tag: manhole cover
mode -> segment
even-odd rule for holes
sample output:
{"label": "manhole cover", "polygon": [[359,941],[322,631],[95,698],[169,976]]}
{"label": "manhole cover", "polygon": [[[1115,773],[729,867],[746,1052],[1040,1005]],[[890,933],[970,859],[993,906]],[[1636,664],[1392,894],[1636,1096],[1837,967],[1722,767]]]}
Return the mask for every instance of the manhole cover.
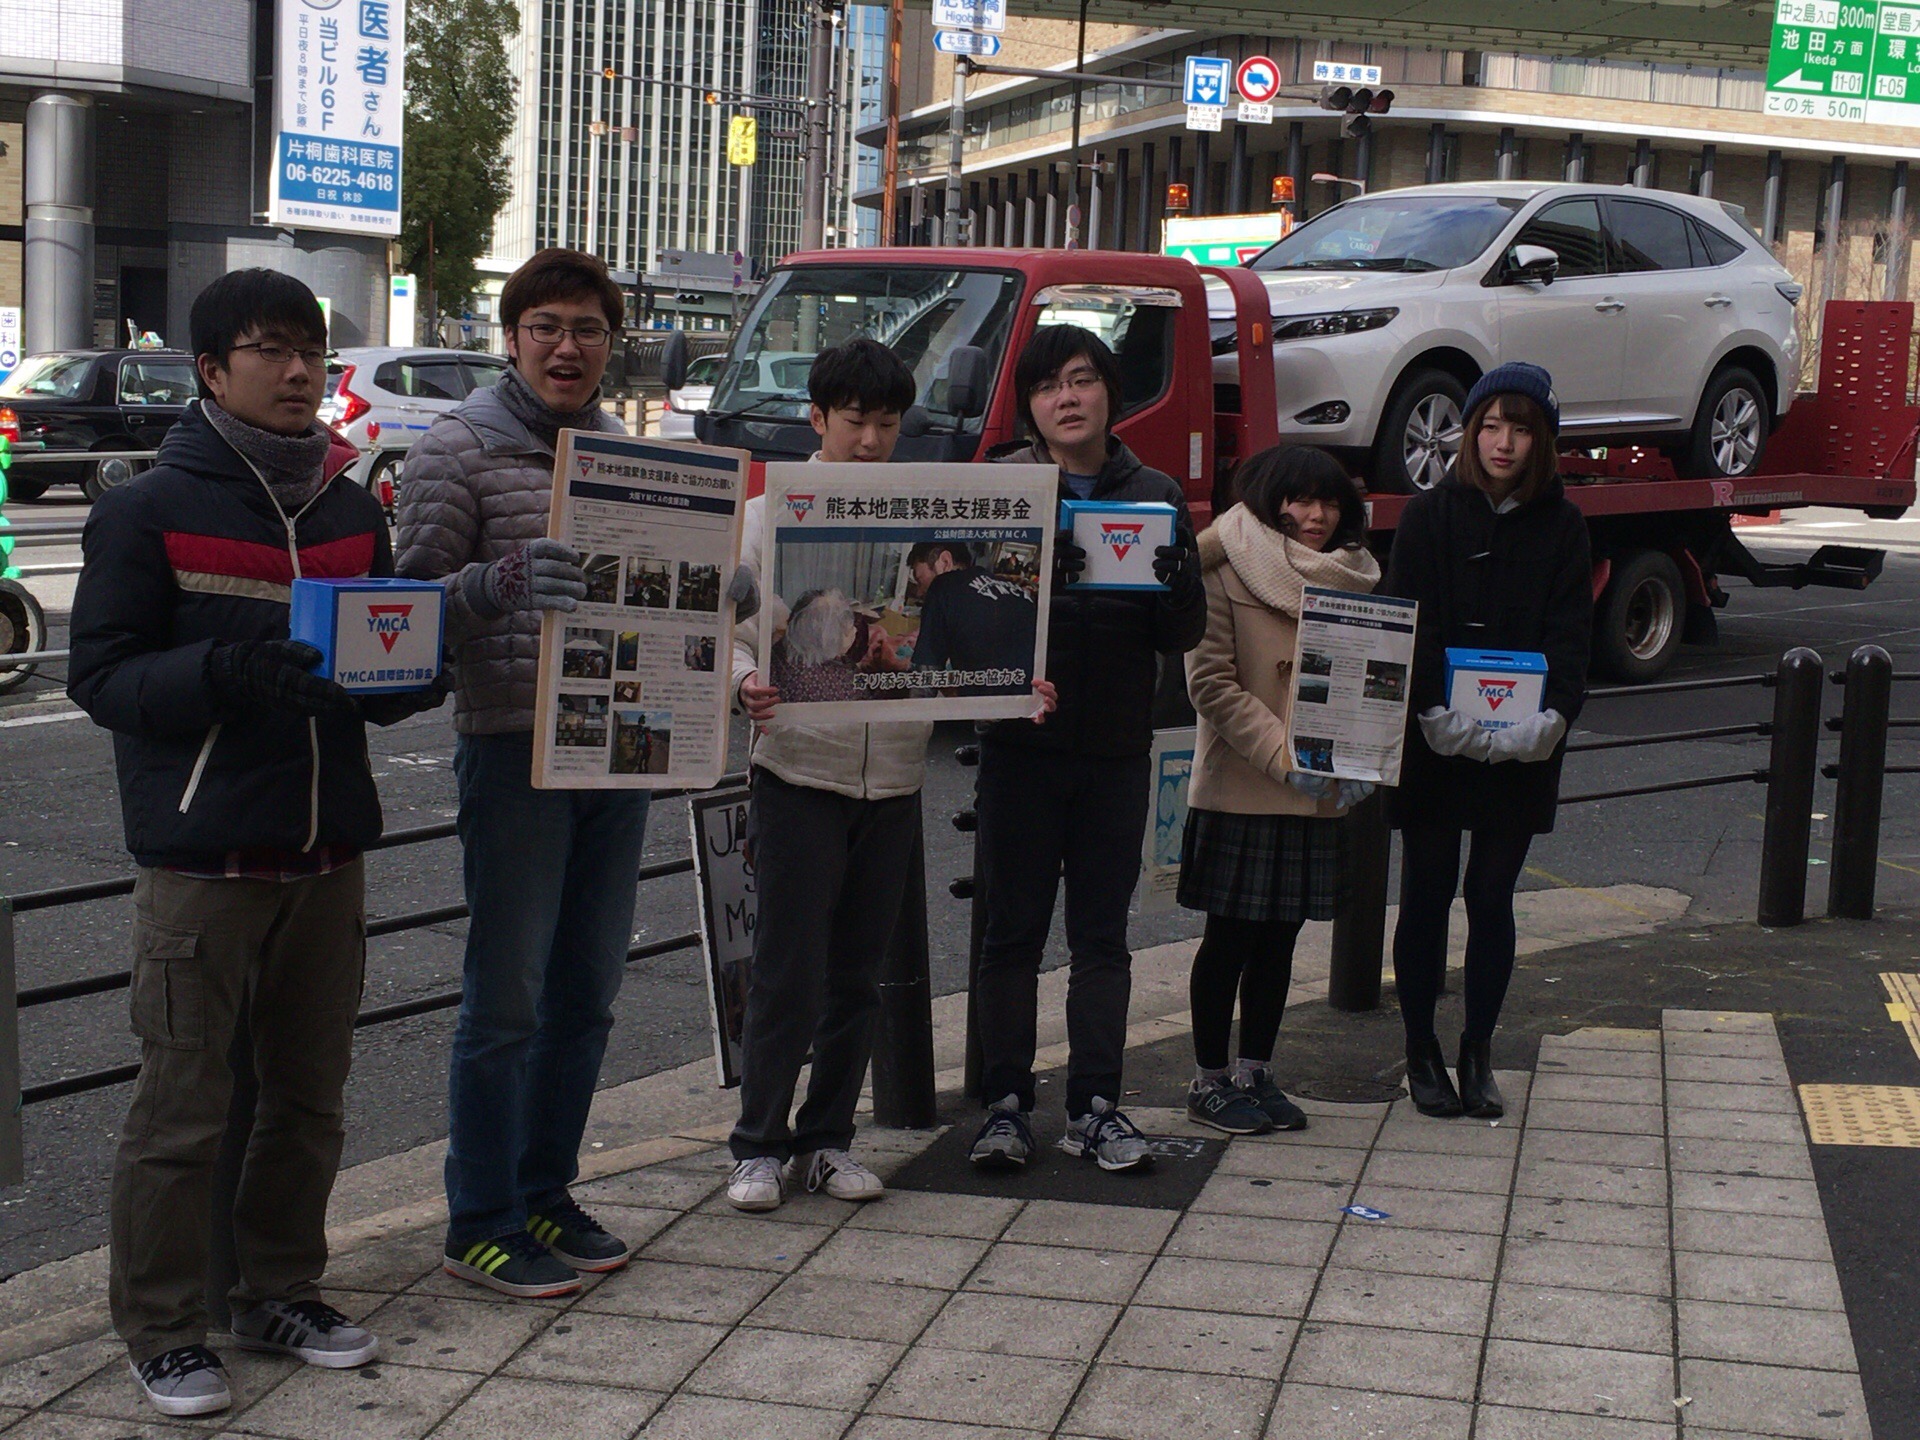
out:
{"label": "manhole cover", "polygon": [[1375,1104],[1388,1102],[1400,1098],[1404,1092],[1401,1084],[1366,1077],[1320,1076],[1288,1087],[1294,1095],[1330,1103],[1353,1104]]}

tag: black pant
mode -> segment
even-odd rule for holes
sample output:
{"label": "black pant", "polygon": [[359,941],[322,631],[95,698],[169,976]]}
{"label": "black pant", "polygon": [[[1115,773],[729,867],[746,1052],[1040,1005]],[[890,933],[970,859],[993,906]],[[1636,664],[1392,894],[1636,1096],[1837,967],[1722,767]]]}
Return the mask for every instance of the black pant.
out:
{"label": "black pant", "polygon": [[[735,1160],[849,1148],[854,1136],[854,1115],[870,1058],[880,968],[898,917],[921,812],[919,794],[880,800],[860,800],[787,782],[761,768],[754,771],[748,829],[758,907],[742,1044],[741,1117],[729,1141]],[[799,1073],[811,1044],[814,1056],[808,1092],[790,1133],[789,1118]]]}
{"label": "black pant", "polygon": [[[1407,826],[1403,831],[1401,907],[1392,947],[1396,985],[1408,1042],[1433,1039],[1437,1000],[1445,973],[1451,903],[1460,885],[1461,830]],[[1530,833],[1500,830],[1473,830],[1463,889],[1469,927],[1465,957],[1465,1040],[1488,1041],[1494,1032],[1514,966],[1516,942],[1513,894],[1533,837]]]}
{"label": "black pant", "polygon": [[1226,1068],[1236,996],[1241,1018],[1239,1056],[1265,1064],[1271,1060],[1288,993],[1295,946],[1303,921],[1252,921],[1209,913],[1190,976],[1190,995],[1196,1064],[1207,1069]]}
{"label": "black pant", "polygon": [[1072,1118],[1089,1113],[1095,1096],[1119,1105],[1131,978],[1126,915],[1139,870],[1149,799],[1149,756],[1106,758],[997,745],[990,738],[982,744],[977,788],[978,868],[986,912],[985,936],[974,990],[982,1042],[984,1094],[990,1102],[1015,1094],[1025,1109],[1033,1108],[1038,978],[1063,871],[1066,885],[1066,931],[1071,960],[1066,1009],[1070,1054],[1066,1105]]}

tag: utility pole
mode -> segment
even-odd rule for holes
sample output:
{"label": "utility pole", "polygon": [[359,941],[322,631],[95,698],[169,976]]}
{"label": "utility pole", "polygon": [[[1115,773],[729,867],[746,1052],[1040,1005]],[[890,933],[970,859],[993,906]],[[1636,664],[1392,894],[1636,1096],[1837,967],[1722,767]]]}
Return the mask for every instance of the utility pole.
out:
{"label": "utility pole", "polygon": [[827,165],[830,73],[832,60],[833,14],[831,0],[810,6],[810,37],[805,122],[805,137],[800,248],[806,250],[823,248],[828,177]]}
{"label": "utility pole", "polygon": [[965,130],[965,85],[968,63],[966,55],[956,55],[953,60],[952,83],[949,116],[949,156],[945,192],[945,216],[942,239],[947,246],[956,246],[964,243],[962,214],[962,173]]}
{"label": "utility pole", "polygon": [[887,57],[884,93],[884,110],[886,134],[882,160],[882,199],[879,243],[886,247],[896,243],[900,88],[904,0],[890,0],[887,30]]}
{"label": "utility pole", "polygon": [[[1084,85],[1075,81],[1072,97],[1072,143],[1070,201],[1065,239],[1066,248],[1071,249],[1078,246],[1081,209],[1081,128]],[[1084,75],[1087,23],[1089,0],[1080,0],[1075,72],[1076,78]]]}

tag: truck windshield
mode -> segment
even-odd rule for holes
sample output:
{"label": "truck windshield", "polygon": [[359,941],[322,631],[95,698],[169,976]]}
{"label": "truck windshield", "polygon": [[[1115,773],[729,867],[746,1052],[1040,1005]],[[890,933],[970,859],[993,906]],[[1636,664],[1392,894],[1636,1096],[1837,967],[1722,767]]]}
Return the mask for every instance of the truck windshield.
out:
{"label": "truck windshield", "polygon": [[1251,268],[1261,271],[1302,270],[1430,271],[1455,268],[1473,261],[1499,236],[1522,206],[1519,200],[1480,196],[1385,196],[1348,201],[1304,223],[1253,261]]}
{"label": "truck windshield", "polygon": [[970,345],[984,349],[996,369],[1008,335],[1020,283],[1016,273],[879,265],[857,268],[807,266],[778,271],[756,303],[717,383],[710,410],[717,415],[749,414],[760,419],[805,419],[808,413],[807,375],[816,354],[860,335],[887,345],[913,371],[919,404],[936,417],[947,415],[948,359],[955,347]]}

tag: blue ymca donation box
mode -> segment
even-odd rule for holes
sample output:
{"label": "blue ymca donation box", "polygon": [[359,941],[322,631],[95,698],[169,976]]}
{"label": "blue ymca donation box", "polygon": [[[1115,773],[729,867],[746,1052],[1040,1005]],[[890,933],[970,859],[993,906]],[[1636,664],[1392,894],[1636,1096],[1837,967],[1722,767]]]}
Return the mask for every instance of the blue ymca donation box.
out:
{"label": "blue ymca donation box", "polygon": [[1152,569],[1157,549],[1174,543],[1176,510],[1166,503],[1063,500],[1060,505],[1060,526],[1087,555],[1087,564],[1071,589],[1166,590]]}
{"label": "blue ymca donation box", "polygon": [[1536,652],[1510,652],[1449,648],[1445,652],[1448,707],[1474,718],[1483,729],[1499,731],[1541,712],[1548,666],[1544,655]]}
{"label": "blue ymca donation box", "polygon": [[290,637],[315,646],[323,656],[315,671],[357,694],[373,694],[425,689],[433,684],[440,671],[445,591],[439,582],[365,577],[356,579],[296,579],[292,585]]}

